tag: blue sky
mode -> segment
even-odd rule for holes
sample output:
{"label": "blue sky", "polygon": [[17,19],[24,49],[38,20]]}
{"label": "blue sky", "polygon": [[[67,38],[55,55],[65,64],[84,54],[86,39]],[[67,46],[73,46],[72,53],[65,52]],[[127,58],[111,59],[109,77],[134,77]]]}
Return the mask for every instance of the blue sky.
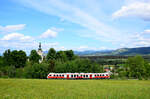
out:
{"label": "blue sky", "polygon": [[43,50],[47,50],[51,47],[53,47],[57,50],[64,50],[71,49],[80,51],[89,50],[96,50],[115,49],[127,47],[131,48],[132,47],[139,47],[150,46],[150,0],[0,0],[0,53],[7,49],[13,49],[24,50],[28,52],[32,49],[38,49],[38,43],[41,42]]}

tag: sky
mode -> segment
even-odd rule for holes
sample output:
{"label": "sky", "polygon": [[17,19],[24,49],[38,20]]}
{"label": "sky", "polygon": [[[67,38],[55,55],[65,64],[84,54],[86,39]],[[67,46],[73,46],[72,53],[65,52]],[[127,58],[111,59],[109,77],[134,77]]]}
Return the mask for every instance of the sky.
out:
{"label": "sky", "polygon": [[38,49],[39,42],[43,43],[42,44],[42,49],[45,51],[52,47],[58,50],[68,50],[70,49],[78,51],[93,50],[109,50],[121,48],[145,47],[150,46],[150,0],[0,0],[0,53],[3,53],[6,49],[17,50],[23,50],[29,53],[33,49]]}

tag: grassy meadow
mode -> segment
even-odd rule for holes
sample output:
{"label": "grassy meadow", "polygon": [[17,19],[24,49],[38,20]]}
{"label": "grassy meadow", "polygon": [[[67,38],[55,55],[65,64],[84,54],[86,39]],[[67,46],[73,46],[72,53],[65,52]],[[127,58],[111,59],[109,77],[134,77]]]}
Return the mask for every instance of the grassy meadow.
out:
{"label": "grassy meadow", "polygon": [[46,80],[38,79],[0,79],[0,99],[150,99],[150,81],[128,80],[50,80],[44,79]]}

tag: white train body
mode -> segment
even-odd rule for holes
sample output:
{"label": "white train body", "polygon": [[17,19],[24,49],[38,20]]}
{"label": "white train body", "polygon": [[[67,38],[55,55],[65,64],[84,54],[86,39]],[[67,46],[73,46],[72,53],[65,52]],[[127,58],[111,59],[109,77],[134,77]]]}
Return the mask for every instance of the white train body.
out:
{"label": "white train body", "polygon": [[108,73],[49,73],[47,77],[49,79],[109,79],[110,78],[110,74]]}

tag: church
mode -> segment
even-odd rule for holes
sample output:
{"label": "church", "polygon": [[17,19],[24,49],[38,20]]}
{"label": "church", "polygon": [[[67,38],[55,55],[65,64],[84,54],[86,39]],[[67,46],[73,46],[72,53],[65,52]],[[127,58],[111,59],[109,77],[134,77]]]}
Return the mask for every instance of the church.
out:
{"label": "church", "polygon": [[44,56],[41,46],[41,43],[40,41],[39,46],[37,53],[41,56],[41,59],[39,60],[40,64],[43,60]]}

